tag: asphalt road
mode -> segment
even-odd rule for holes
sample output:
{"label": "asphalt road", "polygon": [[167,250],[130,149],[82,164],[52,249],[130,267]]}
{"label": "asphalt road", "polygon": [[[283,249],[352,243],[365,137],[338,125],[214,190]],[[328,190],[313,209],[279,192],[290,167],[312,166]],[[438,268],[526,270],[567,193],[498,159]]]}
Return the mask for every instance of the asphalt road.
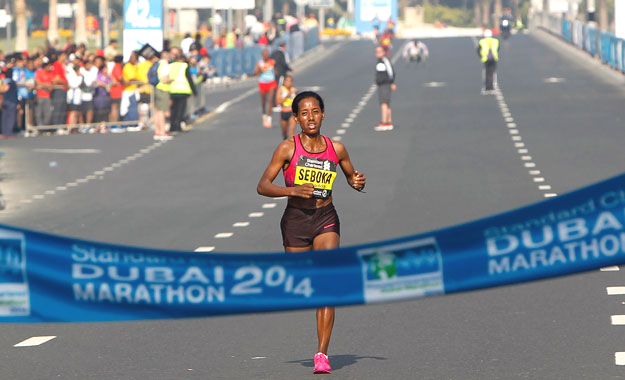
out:
{"label": "asphalt road", "polygon": [[[342,245],[376,241],[452,225],[533,203],[623,172],[623,84],[591,64],[574,62],[572,55],[547,38],[518,34],[502,45],[498,96],[480,96],[481,69],[472,38],[426,40],[432,56],[425,64],[416,67],[397,62],[398,89],[392,99],[394,131],[375,132],[372,127],[380,121],[376,94],[367,98],[373,79],[373,45],[368,41],[346,41],[325,60],[295,73],[295,87],[317,87],[327,104],[323,133],[343,138],[355,166],[368,177],[367,194],[355,193],[340,179],[334,195],[342,224]],[[262,129],[258,96],[243,87],[213,94],[214,105],[239,97],[239,101],[166,144],[155,144],[148,133],[38,137],[2,143],[2,189],[9,206],[0,213],[0,222],[58,234],[114,243],[184,250],[213,246],[216,252],[280,252],[279,220],[286,201],[258,197],[255,186],[281,136],[278,128]],[[623,313],[623,298],[606,295],[606,287],[623,283],[621,271],[598,272],[508,287],[407,302],[339,309],[330,349],[333,374],[316,378],[359,379],[625,379],[625,368],[615,365],[615,352],[625,351],[625,329],[610,324],[610,315]],[[0,325],[1,379],[36,379],[312,379],[312,359],[316,346],[314,311],[304,311],[199,319],[124,323]],[[32,336],[58,336],[39,346],[17,349],[13,345]],[[68,153],[49,149],[89,149]],[[233,227],[236,222],[251,222],[247,227]],[[222,233],[233,233],[229,238],[215,238]]]}

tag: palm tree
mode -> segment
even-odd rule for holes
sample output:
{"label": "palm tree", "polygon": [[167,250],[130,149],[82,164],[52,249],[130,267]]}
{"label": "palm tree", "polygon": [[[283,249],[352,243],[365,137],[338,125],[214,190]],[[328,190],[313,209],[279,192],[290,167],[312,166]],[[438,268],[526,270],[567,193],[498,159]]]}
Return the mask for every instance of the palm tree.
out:
{"label": "palm tree", "polygon": [[49,0],[49,17],[48,38],[49,42],[53,42],[59,38],[58,29],[57,5],[57,0]]}
{"label": "palm tree", "polygon": [[606,0],[599,0],[599,28],[604,31],[607,31],[609,25],[608,24],[608,15],[607,11]]}
{"label": "palm tree", "polygon": [[23,51],[28,49],[28,37],[27,33],[26,10],[26,5],[25,0],[15,0],[14,7],[15,5],[16,25],[16,30],[17,34],[15,47],[16,51]]}
{"label": "palm tree", "polygon": [[87,43],[86,26],[86,0],[77,0],[76,3],[77,5],[75,18],[76,20],[76,28],[75,41],[78,43]]}
{"label": "palm tree", "polygon": [[491,25],[490,18],[491,14],[490,10],[491,6],[491,0],[482,0],[482,26],[486,27],[490,27]]}
{"label": "palm tree", "polygon": [[474,12],[474,25],[477,27],[483,26],[482,25],[481,9],[482,10],[479,0],[474,0],[473,2]]}

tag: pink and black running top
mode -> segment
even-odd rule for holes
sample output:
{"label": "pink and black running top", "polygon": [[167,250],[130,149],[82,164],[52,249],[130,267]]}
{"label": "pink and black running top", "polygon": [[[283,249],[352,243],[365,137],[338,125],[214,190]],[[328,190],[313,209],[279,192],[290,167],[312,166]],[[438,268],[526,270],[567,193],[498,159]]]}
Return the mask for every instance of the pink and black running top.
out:
{"label": "pink and black running top", "polygon": [[326,148],[323,152],[317,153],[312,153],[305,150],[301,142],[299,135],[294,135],[295,149],[293,156],[288,167],[283,172],[286,187],[290,187],[310,183],[314,185],[313,198],[327,199],[331,196],[333,184],[337,174],[337,168],[339,161],[331,140],[327,136],[322,136],[325,140],[326,144]]}

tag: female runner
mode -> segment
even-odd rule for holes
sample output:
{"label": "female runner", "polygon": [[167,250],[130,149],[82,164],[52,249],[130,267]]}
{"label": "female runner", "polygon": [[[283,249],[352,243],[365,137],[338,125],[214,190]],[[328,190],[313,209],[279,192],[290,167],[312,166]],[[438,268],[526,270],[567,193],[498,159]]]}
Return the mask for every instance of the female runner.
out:
{"label": "female runner", "polygon": [[[322,99],[316,92],[306,91],[297,95],[293,101],[292,108],[293,114],[302,131],[291,139],[285,140],[274,151],[272,159],[258,183],[257,190],[259,194],[270,197],[288,196],[288,203],[281,221],[283,243],[286,252],[303,252],[313,250],[325,250],[339,248],[340,223],[332,202],[332,186],[337,173],[337,167],[340,166],[350,186],[359,191],[365,187],[366,177],[354,169],[344,145],[320,134],[320,130],[324,116],[324,104]],[[327,355],[330,338],[334,322],[335,312],[334,307],[323,307],[316,310],[318,345],[317,353],[314,357],[315,368],[313,373],[330,373],[330,367]],[[280,170],[284,171],[285,187],[272,184]]]}

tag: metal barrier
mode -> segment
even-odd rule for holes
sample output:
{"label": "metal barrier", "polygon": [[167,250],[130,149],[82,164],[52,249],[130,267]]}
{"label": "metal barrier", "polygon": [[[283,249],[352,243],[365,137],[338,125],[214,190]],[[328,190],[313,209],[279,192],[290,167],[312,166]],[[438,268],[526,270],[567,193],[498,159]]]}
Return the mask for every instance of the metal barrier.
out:
{"label": "metal barrier", "polygon": [[63,135],[69,134],[75,131],[77,132],[85,129],[102,127],[103,126],[109,128],[134,126],[140,123],[152,124],[154,97],[153,89],[150,94],[150,110],[147,118],[141,118],[141,111],[137,120],[124,120],[100,122],[84,123],[73,124],[67,123],[59,123],[58,120],[67,120],[67,116],[70,111],[67,104],[63,105],[60,110],[54,108],[54,102],[49,106],[53,107],[51,111],[54,116],[52,124],[45,124],[31,125],[29,118],[30,107],[27,101],[25,108],[25,137],[29,137],[36,136],[43,131],[48,132],[55,132],[56,134]]}
{"label": "metal barrier", "polygon": [[553,15],[537,14],[532,21],[533,23],[594,56],[598,57],[603,63],[620,72],[625,73],[625,40],[617,37],[613,34],[604,31],[600,31],[592,24],[583,23],[577,20],[573,21]]}
{"label": "metal barrier", "polygon": [[244,74],[248,75],[252,75],[256,64],[262,57],[262,50],[265,48],[275,49],[281,41],[286,42],[287,51],[291,59],[295,59],[299,57],[307,51],[315,47],[319,44],[319,32],[318,28],[312,28],[306,31],[300,31],[292,33],[287,33],[277,38],[274,41],[272,46],[262,46],[258,45],[254,46],[241,48],[215,49],[210,49],[211,63],[217,70],[217,75],[221,77],[237,77]]}

